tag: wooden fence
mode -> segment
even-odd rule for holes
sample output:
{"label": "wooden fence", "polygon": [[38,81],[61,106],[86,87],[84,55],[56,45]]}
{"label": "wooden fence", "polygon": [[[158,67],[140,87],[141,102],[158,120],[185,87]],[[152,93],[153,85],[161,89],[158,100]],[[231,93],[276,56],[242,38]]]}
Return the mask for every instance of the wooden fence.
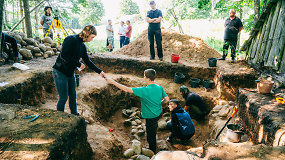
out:
{"label": "wooden fence", "polygon": [[253,65],[260,67],[267,67],[276,71],[279,73],[285,73],[285,14],[285,0],[270,0],[265,8],[262,13],[259,19],[250,33],[250,37],[244,44],[241,49],[242,50],[247,52],[248,58],[248,62]]}

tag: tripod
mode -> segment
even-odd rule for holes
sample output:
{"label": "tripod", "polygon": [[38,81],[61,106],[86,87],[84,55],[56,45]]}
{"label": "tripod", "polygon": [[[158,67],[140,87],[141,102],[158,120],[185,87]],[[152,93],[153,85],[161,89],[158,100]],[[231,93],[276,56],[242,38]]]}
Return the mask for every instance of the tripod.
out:
{"label": "tripod", "polygon": [[67,32],[63,27],[61,22],[58,17],[59,16],[55,16],[47,32],[44,37],[48,37],[47,36],[49,33],[55,21],[56,25],[57,35],[58,40],[58,44],[61,45],[60,38],[61,40],[60,33],[61,31],[64,35],[65,38],[68,34],[67,33]]}

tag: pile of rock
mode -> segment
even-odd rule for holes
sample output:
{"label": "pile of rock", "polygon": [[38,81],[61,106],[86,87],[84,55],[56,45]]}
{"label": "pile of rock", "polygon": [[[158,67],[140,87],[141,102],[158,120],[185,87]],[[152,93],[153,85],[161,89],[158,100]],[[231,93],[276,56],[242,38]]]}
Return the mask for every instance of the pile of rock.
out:
{"label": "pile of rock", "polygon": [[146,128],[145,123],[142,122],[141,118],[141,113],[137,107],[133,107],[130,109],[123,109],[122,112],[123,117],[128,118],[128,119],[124,121],[124,126],[127,127],[131,127],[131,134],[135,136],[137,140],[138,139],[141,139],[145,134]]}
{"label": "pile of rock", "polygon": [[[15,38],[16,38],[19,51],[21,57],[19,58],[23,58],[25,60],[29,60],[33,58],[34,57],[42,57],[47,58],[54,55],[58,55],[60,53],[59,51],[61,50],[61,46],[57,46],[57,44],[53,42],[53,40],[49,37],[43,38],[45,39],[41,39],[38,37],[34,38],[36,39],[30,38],[26,38],[26,36],[24,33],[10,32],[3,32],[5,33]],[[12,48],[10,44],[6,44],[4,47],[4,52],[8,53],[9,55],[12,51]]]}
{"label": "pile of rock", "polygon": [[124,157],[128,159],[137,160],[150,160],[151,156],[152,158],[154,154],[151,150],[144,148],[142,148],[142,146],[141,142],[137,140],[133,140],[132,143],[132,147],[124,152]]}
{"label": "pile of rock", "polygon": [[222,119],[226,119],[230,116],[234,109],[235,103],[232,101],[227,102],[225,101],[221,101],[220,100],[219,105],[215,106],[212,110],[210,114],[211,117],[220,117]]}

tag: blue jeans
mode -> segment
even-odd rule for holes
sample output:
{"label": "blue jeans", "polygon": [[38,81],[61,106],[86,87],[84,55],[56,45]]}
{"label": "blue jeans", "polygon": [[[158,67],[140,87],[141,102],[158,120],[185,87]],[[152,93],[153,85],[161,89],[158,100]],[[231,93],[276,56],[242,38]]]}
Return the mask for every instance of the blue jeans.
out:
{"label": "blue jeans", "polygon": [[125,38],[124,45],[128,45],[130,42],[130,38],[126,37]]}
{"label": "blue jeans", "polygon": [[64,112],[66,102],[69,97],[69,107],[71,111],[71,114],[78,115],[79,115],[77,111],[76,94],[76,84],[75,75],[74,73],[72,77],[67,77],[66,75],[59,71],[53,68],[53,72],[52,72],[56,87],[59,95],[59,99],[57,105],[57,109],[58,111],[62,111]]}
{"label": "blue jeans", "polygon": [[125,36],[120,36],[120,48],[122,48],[124,46]]}

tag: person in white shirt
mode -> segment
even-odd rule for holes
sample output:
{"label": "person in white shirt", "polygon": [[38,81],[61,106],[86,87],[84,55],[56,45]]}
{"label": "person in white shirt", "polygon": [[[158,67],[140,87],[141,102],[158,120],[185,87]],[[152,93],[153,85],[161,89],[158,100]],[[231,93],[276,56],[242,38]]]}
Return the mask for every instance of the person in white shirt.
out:
{"label": "person in white shirt", "polygon": [[120,37],[120,48],[122,48],[124,44],[125,38],[126,33],[125,32],[127,28],[126,27],[124,23],[124,21],[121,21],[120,25],[121,23],[121,25],[119,29],[118,35],[119,33]]}

